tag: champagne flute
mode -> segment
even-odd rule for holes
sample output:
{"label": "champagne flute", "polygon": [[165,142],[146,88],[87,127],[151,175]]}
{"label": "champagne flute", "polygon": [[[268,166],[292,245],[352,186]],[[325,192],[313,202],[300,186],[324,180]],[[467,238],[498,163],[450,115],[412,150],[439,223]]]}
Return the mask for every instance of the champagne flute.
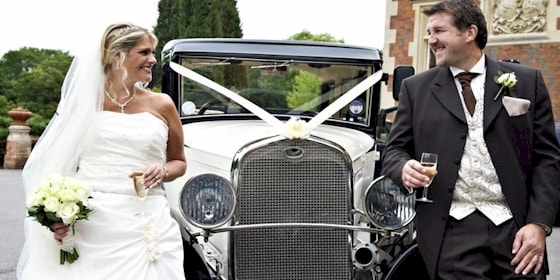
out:
{"label": "champagne flute", "polygon": [[[148,188],[144,185],[143,174],[142,172],[134,172],[131,176],[133,180],[133,183],[136,194],[140,202],[139,202],[141,205],[146,198],[148,194],[149,188]],[[142,208],[137,215],[144,215],[143,206],[139,206]]]}
{"label": "champagne flute", "polygon": [[146,197],[148,193],[148,188],[144,185],[143,180],[143,173],[139,172],[134,172],[132,176],[134,185],[135,191],[137,195],[140,200],[144,200]]}
{"label": "champagne flute", "polygon": [[423,190],[422,197],[417,199],[416,201],[430,203],[434,202],[432,200],[428,199],[427,195],[428,191],[428,188],[433,180],[433,179],[437,173],[437,167],[438,155],[433,153],[422,153],[421,159],[420,162],[422,166],[426,168],[426,170],[425,175],[429,177],[429,182],[424,186]]}

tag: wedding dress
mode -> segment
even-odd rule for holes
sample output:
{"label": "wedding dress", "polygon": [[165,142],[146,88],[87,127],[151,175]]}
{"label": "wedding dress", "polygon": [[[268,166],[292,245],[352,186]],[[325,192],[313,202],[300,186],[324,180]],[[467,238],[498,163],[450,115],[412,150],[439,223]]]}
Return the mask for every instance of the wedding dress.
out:
{"label": "wedding dress", "polygon": [[[71,264],[60,265],[58,257],[59,247],[56,243],[51,232],[30,219],[25,225],[38,228],[30,231],[35,237],[28,237],[30,255],[22,272],[22,279],[51,279],[63,280],[67,279],[170,280],[184,279],[183,268],[183,252],[181,235],[177,223],[172,219],[167,201],[161,188],[151,189],[145,200],[141,200],[136,196],[132,179],[127,176],[134,171],[141,171],[151,164],[165,164],[168,128],[162,120],[149,113],[125,114],[107,111],[96,112],[94,120],[88,124],[90,128],[83,139],[76,177],[93,189],[90,206],[94,211],[88,220],[80,220],[75,225],[75,245],[79,256],[78,260]],[[36,252],[32,248],[41,248],[41,252]]]}

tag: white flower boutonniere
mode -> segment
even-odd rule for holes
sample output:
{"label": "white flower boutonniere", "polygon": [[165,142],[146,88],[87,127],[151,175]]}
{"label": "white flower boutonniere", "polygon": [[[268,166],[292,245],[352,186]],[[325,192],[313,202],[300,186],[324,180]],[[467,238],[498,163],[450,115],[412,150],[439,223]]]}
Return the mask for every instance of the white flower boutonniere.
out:
{"label": "white flower boutonniere", "polygon": [[517,79],[514,72],[506,73],[501,72],[503,71],[498,71],[498,72],[494,77],[494,81],[501,86],[500,87],[494,98],[495,102],[499,97],[501,95],[509,94],[509,90],[513,88],[517,83]]}
{"label": "white flower boutonniere", "polygon": [[305,139],[309,137],[309,134],[306,127],[307,126],[307,122],[297,117],[292,117],[286,122],[284,130],[284,136],[289,139]]}

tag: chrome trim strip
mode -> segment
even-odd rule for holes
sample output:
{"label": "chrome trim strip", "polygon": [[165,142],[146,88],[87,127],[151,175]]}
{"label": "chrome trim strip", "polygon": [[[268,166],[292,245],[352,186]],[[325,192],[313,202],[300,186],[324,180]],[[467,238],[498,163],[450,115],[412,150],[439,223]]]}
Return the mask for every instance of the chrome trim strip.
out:
{"label": "chrome trim strip", "polygon": [[285,228],[296,227],[313,228],[336,229],[343,229],[355,231],[361,231],[383,235],[402,236],[408,232],[406,228],[399,232],[388,231],[376,228],[363,227],[359,226],[345,225],[332,224],[314,223],[262,223],[264,224],[242,225],[226,226],[218,228],[193,233],[193,236],[208,236],[213,233],[217,233],[235,231],[255,229],[268,228]]}

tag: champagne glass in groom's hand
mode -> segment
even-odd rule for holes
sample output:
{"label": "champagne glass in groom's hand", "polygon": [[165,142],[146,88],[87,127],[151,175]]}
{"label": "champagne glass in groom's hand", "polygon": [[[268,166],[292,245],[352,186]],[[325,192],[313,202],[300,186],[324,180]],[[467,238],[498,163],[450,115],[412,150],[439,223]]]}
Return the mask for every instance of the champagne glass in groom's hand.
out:
{"label": "champagne glass in groom's hand", "polygon": [[437,173],[437,167],[438,155],[433,153],[422,153],[421,159],[420,162],[422,166],[426,169],[425,175],[429,177],[429,179],[428,183],[424,186],[423,190],[422,197],[417,199],[416,201],[429,203],[433,202],[432,200],[428,199],[427,195],[428,191],[428,188],[433,180],[433,179]]}

